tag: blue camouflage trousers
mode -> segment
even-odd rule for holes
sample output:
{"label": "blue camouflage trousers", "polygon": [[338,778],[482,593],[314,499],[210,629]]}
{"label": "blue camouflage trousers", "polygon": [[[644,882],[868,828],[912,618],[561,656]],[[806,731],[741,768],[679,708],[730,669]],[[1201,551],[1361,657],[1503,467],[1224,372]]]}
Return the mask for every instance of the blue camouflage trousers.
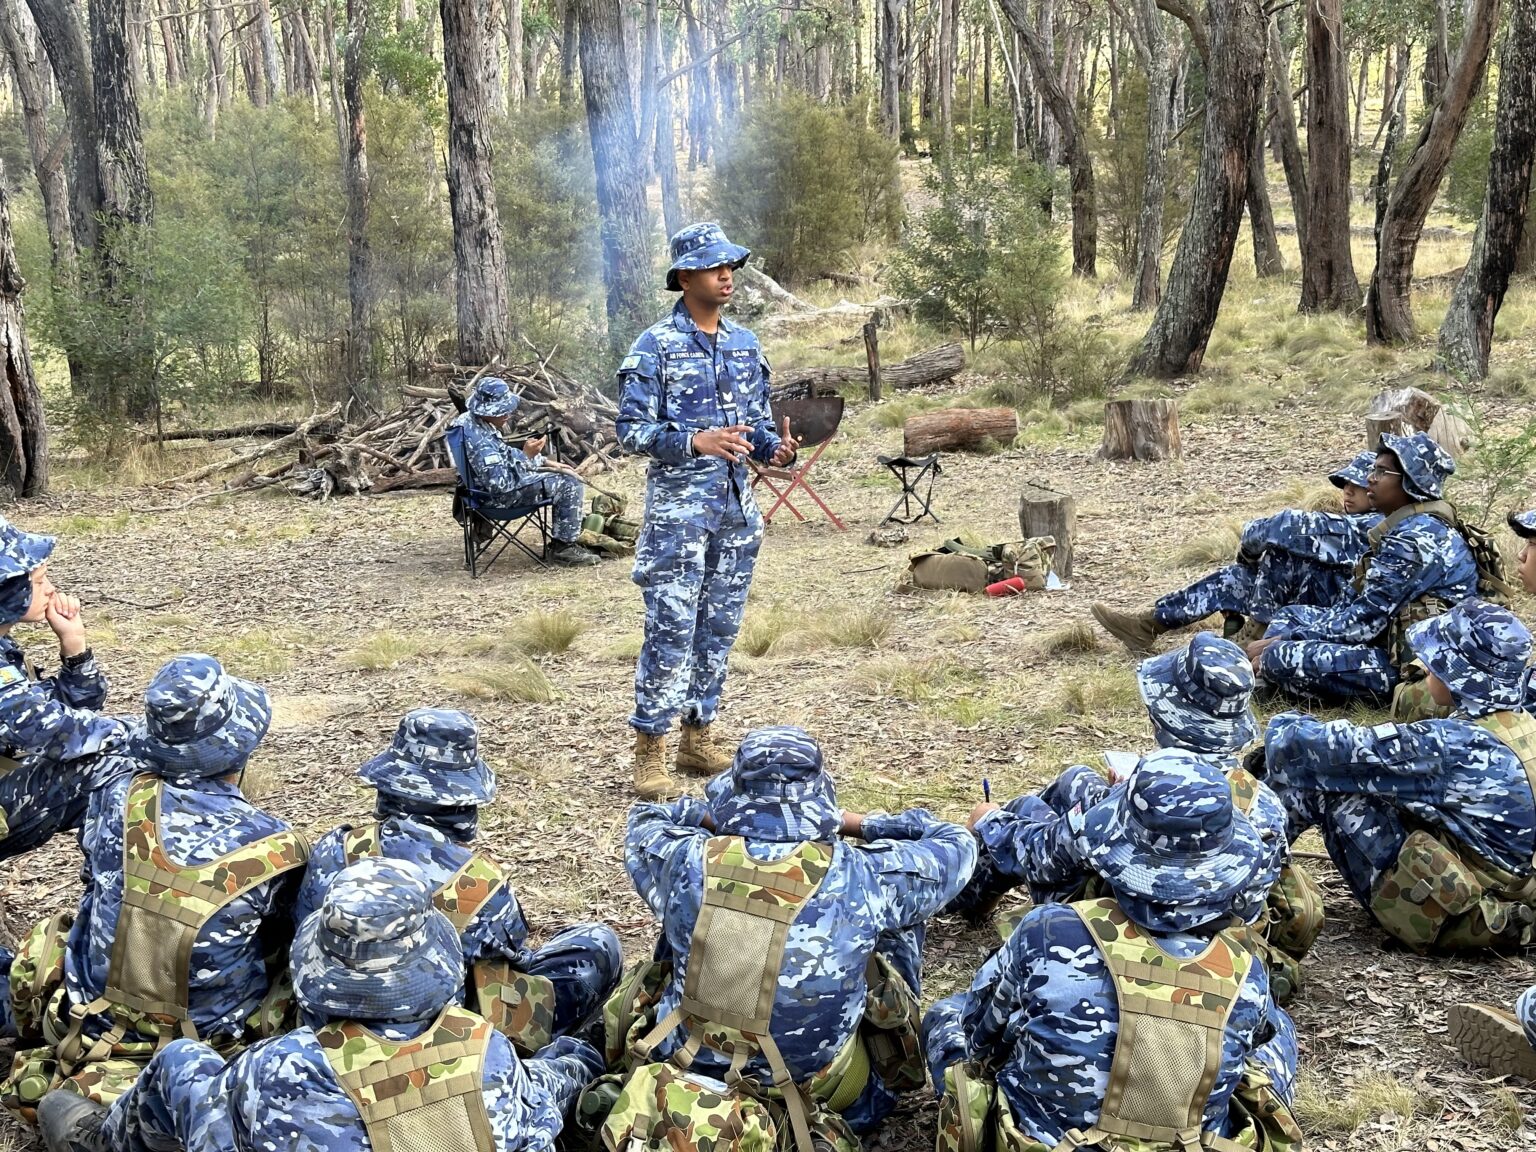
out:
{"label": "blue camouflage trousers", "polygon": [[1293,841],[1310,827],[1319,826],[1329,856],[1353,896],[1364,907],[1369,907],[1374,889],[1383,874],[1395,866],[1402,846],[1409,834],[1395,806],[1373,795],[1326,793],[1280,787],[1276,791],[1286,810],[1288,834]]}
{"label": "blue camouflage trousers", "polygon": [[637,545],[633,579],[642,588],[646,612],[645,633],[635,677],[636,707],[628,723],[637,730],[656,736],[668,732],[675,717],[694,727],[714,722],[730,653],[740,628],[755,562],[763,537],[762,521],[754,506],[749,516],[735,498],[728,499],[714,529],[708,509],[667,508],[660,514],[650,508]]}
{"label": "blue camouflage trousers", "polygon": [[1265,551],[1255,566],[1232,563],[1183,588],[1159,598],[1154,607],[1154,618],[1169,629],[1185,626],[1218,612],[1234,612],[1267,624],[1282,607],[1293,604],[1325,606],[1333,602],[1349,584],[1350,570],[1326,565],[1290,552],[1272,548]]}
{"label": "blue camouflage trousers", "polygon": [[522,509],[533,503],[547,498],[552,499],[552,534],[557,541],[572,542],[579,536],[584,512],[584,487],[579,480],[567,475],[550,474],[540,476],[520,485],[494,502],[483,506],[482,510],[491,515]]}
{"label": "blue camouflage trousers", "polygon": [[618,984],[622,974],[621,943],[613,929],[602,922],[572,926],[560,931],[541,947],[519,958],[516,966],[522,972],[547,978],[554,985],[555,1013],[553,1033],[557,1036],[570,1032],[601,1008]]}
{"label": "blue camouflage trousers", "polygon": [[98,755],[68,762],[34,761],[8,771],[0,771],[0,813],[9,832],[0,839],[0,861],[37,849],[59,832],[76,830],[83,820],[91,793],[104,780],[98,779],[98,769],[106,758]]}

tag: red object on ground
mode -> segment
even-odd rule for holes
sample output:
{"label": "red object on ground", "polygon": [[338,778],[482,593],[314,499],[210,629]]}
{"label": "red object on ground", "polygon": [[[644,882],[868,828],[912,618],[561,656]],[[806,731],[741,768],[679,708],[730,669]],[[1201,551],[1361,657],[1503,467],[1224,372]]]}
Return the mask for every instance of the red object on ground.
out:
{"label": "red object on ground", "polygon": [[994,597],[1002,597],[1023,594],[1027,588],[1023,577],[1016,575],[990,585],[985,589],[987,595]]}

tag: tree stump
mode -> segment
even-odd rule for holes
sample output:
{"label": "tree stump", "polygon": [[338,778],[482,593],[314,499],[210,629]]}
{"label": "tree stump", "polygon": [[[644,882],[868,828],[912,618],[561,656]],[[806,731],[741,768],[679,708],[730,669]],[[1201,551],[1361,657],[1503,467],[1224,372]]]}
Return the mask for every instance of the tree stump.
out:
{"label": "tree stump", "polygon": [[1049,536],[1055,538],[1056,546],[1051,568],[1064,581],[1072,575],[1076,515],[1075,500],[1072,496],[1034,482],[1026,482],[1021,489],[1019,508],[1019,522],[1022,535],[1026,538]]}
{"label": "tree stump", "polygon": [[909,418],[904,425],[904,455],[916,459],[937,452],[981,448],[988,442],[1010,445],[1018,434],[1018,415],[1014,408],[963,409],[957,408],[922,413]]}
{"label": "tree stump", "polygon": [[1176,401],[1160,399],[1146,400],[1108,400],[1105,405],[1105,425],[1102,443],[1097,455],[1106,460],[1132,459],[1148,462],[1182,458],[1182,446]]}
{"label": "tree stump", "polygon": [[1417,432],[1425,432],[1451,455],[1453,459],[1459,460],[1470,445],[1472,432],[1465,421],[1445,408],[1436,398],[1416,387],[1385,389],[1373,398],[1364,419],[1366,446],[1368,450],[1379,450],[1382,434],[1408,435]]}

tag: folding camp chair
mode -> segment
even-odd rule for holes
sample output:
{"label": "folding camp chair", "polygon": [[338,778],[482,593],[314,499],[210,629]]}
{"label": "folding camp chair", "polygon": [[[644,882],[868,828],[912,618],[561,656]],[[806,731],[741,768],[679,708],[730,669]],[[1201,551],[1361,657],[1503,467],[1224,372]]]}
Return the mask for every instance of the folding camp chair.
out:
{"label": "folding camp chair", "polygon": [[[464,561],[473,579],[492,566],[508,546],[515,546],[541,567],[545,567],[552,526],[551,517],[552,497],[512,507],[495,504],[488,493],[474,487],[468,465],[464,429],[451,425],[443,435],[459,479],[453,503],[454,516],[463,526]],[[520,537],[530,526],[540,539],[538,551]]]}
{"label": "folding camp chair", "polygon": [[750,461],[754,473],[752,487],[762,483],[778,498],[764,514],[769,523],[780,507],[786,507],[801,522],[807,520],[789,497],[798,488],[821,510],[837,529],[846,530],[845,526],[809,483],[809,476],[815,464],[836,432],[844,411],[844,399],[840,396],[771,401],[771,409],[775,428],[782,429],[786,416],[789,421],[791,434],[799,438],[801,450],[814,447],[814,451],[804,462],[781,468]]}
{"label": "folding camp chair", "polygon": [[[914,524],[929,516],[936,523],[941,522],[931,508],[932,491],[935,478],[942,472],[938,453],[920,458],[877,456],[878,462],[888,468],[901,484],[902,493],[881,522],[882,526],[889,523]],[[903,514],[896,515],[899,508]]]}

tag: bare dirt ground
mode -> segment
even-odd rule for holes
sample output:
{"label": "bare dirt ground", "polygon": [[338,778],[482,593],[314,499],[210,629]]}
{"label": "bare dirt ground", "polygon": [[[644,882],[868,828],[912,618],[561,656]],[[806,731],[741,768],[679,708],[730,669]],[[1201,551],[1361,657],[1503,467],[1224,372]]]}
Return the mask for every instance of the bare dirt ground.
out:
{"label": "bare dirt ground", "polygon": [[[627,560],[572,574],[509,557],[476,582],[461,567],[459,533],[442,492],[309,503],[283,496],[242,498],[172,513],[139,512],[166,499],[140,489],[66,496],[23,515],[27,527],[61,534],[54,576],[85,599],[96,651],[113,677],[112,707],[129,713],[158,664],[178,650],[206,649],[271,689],[277,721],[251,766],[252,791],[273,810],[315,836],[371,807],[354,767],[387,742],[401,713],[422,704],[462,707],[475,713],[501,790],[484,823],[484,844],[508,865],[537,933],[577,918],[612,921],[634,957],[649,947],[652,923],[622,870],[622,831],[630,798],[626,717],[643,618]],[[934,503],[945,523],[916,529],[909,545],[881,550],[865,540],[896,494],[875,453],[899,449],[900,432],[881,428],[868,406],[854,407],[814,480],[850,530],[779,515],[768,532],[719,722],[732,735],[766,723],[801,723],[819,737],[849,808],[924,806],[959,820],[980,797],[983,776],[1004,797],[1041,785],[1063,767],[1107,747],[1144,748],[1148,738],[1126,654],[1104,636],[1095,650],[1055,653],[1044,640],[1100,600],[1136,607],[1196,572],[1171,564],[1179,547],[1288,501],[1360,447],[1358,426],[1292,401],[1271,413],[1186,417],[1183,461],[1153,466],[1095,461],[1098,428],[1049,435],[1042,443],[983,456],[946,456]],[[1446,1005],[1475,997],[1505,1004],[1536,978],[1530,959],[1424,960],[1390,946],[1346,896],[1327,864],[1316,864],[1333,900],[1296,1015],[1305,1066],[1301,1108],[1313,1148],[1374,1150],[1533,1147],[1536,1131],[1523,1124],[1532,1091],[1479,1079],[1443,1044]],[[908,552],[962,530],[993,541],[1017,537],[1016,490],[1024,479],[1043,480],[1076,494],[1080,510],[1076,573],[1071,589],[1004,600],[895,591]],[[78,849],[63,839],[0,868],[0,910],[10,932],[77,898]],[[990,944],[987,935],[941,920],[929,934],[927,997],[964,985]],[[876,1146],[931,1148],[932,1105],[916,1096]],[[582,627],[568,651],[549,653],[527,637],[539,613],[569,613]],[[521,703],[530,658],[549,680],[553,701]],[[634,463],[604,482],[640,497],[644,471]],[[47,657],[46,634],[18,637]],[[1504,409],[1499,422],[1531,419],[1529,410]]]}

